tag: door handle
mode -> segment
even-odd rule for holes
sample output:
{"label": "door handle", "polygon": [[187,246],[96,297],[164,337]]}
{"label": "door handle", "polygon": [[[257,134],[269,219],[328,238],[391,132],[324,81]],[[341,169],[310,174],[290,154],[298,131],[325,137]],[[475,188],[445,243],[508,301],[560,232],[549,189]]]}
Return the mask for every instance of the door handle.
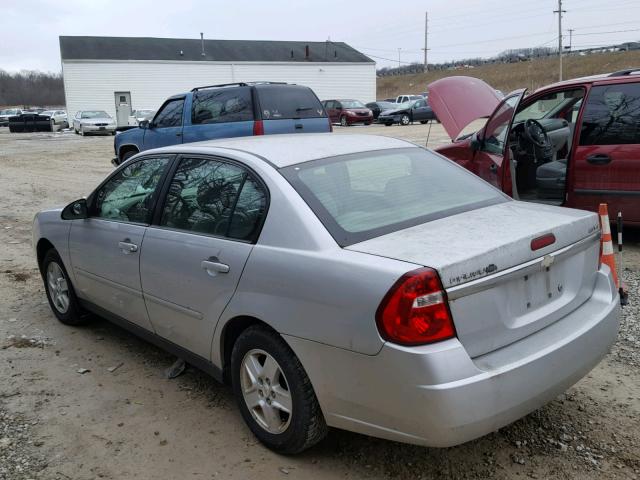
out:
{"label": "door handle", "polygon": [[591,155],[586,158],[587,162],[588,162],[595,165],[604,165],[610,163],[612,159],[609,155],[605,154],[593,154],[595,155]]}
{"label": "door handle", "polygon": [[217,258],[213,258],[208,260],[201,261],[201,267],[211,276],[216,276],[217,273],[228,273],[230,269],[229,265],[219,262]]}
{"label": "door handle", "polygon": [[295,129],[303,129],[303,124],[295,124]]}
{"label": "door handle", "polygon": [[124,252],[122,253],[128,254],[133,253],[138,251],[138,245],[131,243],[129,239],[125,239],[125,240],[118,243],[118,247]]}
{"label": "door handle", "polygon": [[181,137],[183,135],[181,134],[183,133],[180,132],[176,133],[176,135],[177,137]]}

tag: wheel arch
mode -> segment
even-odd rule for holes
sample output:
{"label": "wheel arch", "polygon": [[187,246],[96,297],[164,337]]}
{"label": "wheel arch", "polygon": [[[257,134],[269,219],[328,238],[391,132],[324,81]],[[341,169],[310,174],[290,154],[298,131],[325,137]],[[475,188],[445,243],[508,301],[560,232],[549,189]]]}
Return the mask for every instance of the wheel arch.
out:
{"label": "wheel arch", "polygon": [[247,315],[241,315],[229,319],[224,325],[221,332],[218,346],[220,354],[221,368],[224,382],[229,384],[231,379],[230,372],[231,354],[235,343],[239,336],[247,329],[252,326],[259,325],[278,333],[275,329],[265,322],[256,317]]}
{"label": "wheel arch", "polygon": [[42,264],[45,256],[48,251],[56,247],[46,238],[40,238],[37,243],[36,249],[38,266],[41,273],[42,273]]}
{"label": "wheel arch", "polygon": [[118,152],[118,158],[122,163],[122,158],[124,154],[130,151],[135,151],[133,152],[139,153],[140,151],[139,147],[137,145],[133,144],[124,144],[119,147]]}

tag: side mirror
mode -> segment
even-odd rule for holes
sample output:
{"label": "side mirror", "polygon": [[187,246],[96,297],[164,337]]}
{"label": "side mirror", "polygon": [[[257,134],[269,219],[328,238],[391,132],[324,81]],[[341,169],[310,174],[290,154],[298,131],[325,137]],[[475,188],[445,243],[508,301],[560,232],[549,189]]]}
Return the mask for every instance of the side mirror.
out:
{"label": "side mirror", "polygon": [[139,127],[144,129],[146,128],[150,128],[150,123],[152,123],[148,120],[141,120],[138,125]]}
{"label": "side mirror", "polygon": [[75,201],[66,206],[62,211],[61,216],[62,220],[67,220],[84,219],[88,218],[88,209],[86,199],[83,198]]}

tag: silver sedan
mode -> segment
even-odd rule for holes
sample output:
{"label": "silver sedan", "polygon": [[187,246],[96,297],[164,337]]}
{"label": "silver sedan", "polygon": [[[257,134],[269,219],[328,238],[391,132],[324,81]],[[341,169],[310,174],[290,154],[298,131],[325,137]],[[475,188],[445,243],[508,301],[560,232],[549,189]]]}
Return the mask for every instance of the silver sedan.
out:
{"label": "silver sedan", "polygon": [[87,322],[91,313],[103,316],[175,354],[220,380],[231,383],[245,421],[262,442],[278,452],[297,453],[322,440],[330,426],[403,442],[444,448],[490,433],[540,407],[580,379],[602,359],[617,335],[620,303],[609,268],[599,263],[599,224],[594,213],[514,201],[458,165],[430,151],[396,139],[364,135],[303,134],[250,137],[181,145],[143,152],[122,164],[86,198],[36,215],[32,236],[50,307],[60,321],[74,326]]}
{"label": "silver sedan", "polygon": [[106,134],[115,135],[115,131],[117,126],[115,120],[107,112],[100,110],[84,110],[77,112],[73,120],[73,128],[75,133],[84,136],[90,134]]}

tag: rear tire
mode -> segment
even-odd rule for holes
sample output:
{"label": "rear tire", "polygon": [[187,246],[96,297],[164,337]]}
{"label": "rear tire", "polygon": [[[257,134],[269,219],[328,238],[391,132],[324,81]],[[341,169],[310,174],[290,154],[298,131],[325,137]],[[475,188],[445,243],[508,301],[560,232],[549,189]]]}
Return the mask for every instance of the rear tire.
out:
{"label": "rear tire", "polygon": [[[327,433],[327,427],[311,383],[299,360],[280,336],[275,332],[263,326],[258,325],[250,327],[241,334],[234,345],[231,357],[231,373],[233,390],[244,420],[257,438],[267,447],[277,452],[285,454],[295,454],[311,447],[323,439]],[[282,410],[282,405],[290,405],[289,411]]]}
{"label": "rear tire", "polygon": [[420,121],[421,124],[425,124],[429,123],[428,119],[427,121]]}
{"label": "rear tire", "polygon": [[70,279],[62,261],[57,251],[53,248],[46,252],[43,260],[41,269],[45,290],[50,307],[57,319],[62,323],[67,325],[76,326],[86,324],[90,318],[82,310],[80,306]]}

